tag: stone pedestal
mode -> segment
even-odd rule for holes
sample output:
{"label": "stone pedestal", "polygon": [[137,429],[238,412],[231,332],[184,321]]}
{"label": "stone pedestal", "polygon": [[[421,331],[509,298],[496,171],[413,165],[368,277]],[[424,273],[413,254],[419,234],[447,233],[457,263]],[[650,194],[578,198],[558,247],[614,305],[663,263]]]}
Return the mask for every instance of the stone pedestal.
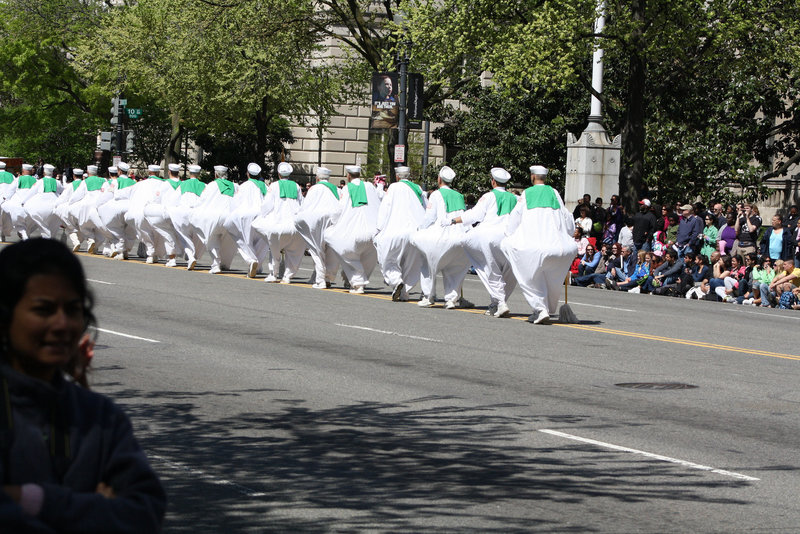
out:
{"label": "stone pedestal", "polygon": [[568,146],[564,202],[570,211],[574,210],[578,200],[586,193],[590,194],[593,202],[598,197],[603,198],[604,208],[608,206],[611,196],[619,193],[619,176],[620,168],[621,136],[617,135],[612,139],[599,122],[590,122],[586,130],[577,138],[569,132],[567,142]]}

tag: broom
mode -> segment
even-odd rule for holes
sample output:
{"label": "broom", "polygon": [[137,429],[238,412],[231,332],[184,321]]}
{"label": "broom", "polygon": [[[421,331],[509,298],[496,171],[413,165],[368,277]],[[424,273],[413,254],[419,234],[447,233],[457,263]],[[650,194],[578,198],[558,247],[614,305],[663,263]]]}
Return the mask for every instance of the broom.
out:
{"label": "broom", "polygon": [[558,319],[560,323],[571,324],[575,324],[579,322],[578,319],[568,304],[567,291],[569,276],[569,272],[565,278],[564,286],[565,288],[565,303],[560,307],[559,312],[559,317]]}

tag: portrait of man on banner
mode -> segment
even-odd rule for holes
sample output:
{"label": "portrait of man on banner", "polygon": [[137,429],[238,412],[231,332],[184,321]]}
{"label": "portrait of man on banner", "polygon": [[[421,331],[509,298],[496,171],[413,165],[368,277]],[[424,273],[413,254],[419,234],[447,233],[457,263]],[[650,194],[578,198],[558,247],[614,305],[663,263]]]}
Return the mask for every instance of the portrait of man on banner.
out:
{"label": "portrait of man on banner", "polygon": [[398,77],[397,73],[373,73],[372,80],[372,107],[370,128],[377,129],[397,128],[399,111],[397,95],[398,81]]}

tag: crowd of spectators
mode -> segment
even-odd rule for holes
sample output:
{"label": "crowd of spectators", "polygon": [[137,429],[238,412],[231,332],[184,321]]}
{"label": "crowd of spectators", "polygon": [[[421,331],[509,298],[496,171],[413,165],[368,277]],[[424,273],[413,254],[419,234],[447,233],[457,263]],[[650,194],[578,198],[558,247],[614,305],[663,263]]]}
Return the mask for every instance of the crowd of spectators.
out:
{"label": "crowd of spectators", "polygon": [[717,203],[708,208],[702,203],[655,207],[648,199],[639,200],[639,210],[633,215],[626,214],[615,194],[605,208],[600,197],[592,204],[590,195],[584,195],[573,212],[576,224],[575,237],[579,251],[571,269],[571,285],[639,293],[645,293],[786,309],[800,309],[800,214],[797,206],[791,206],[785,215],[774,215],[768,225],[764,225],[757,206],[745,202],[727,206]]}

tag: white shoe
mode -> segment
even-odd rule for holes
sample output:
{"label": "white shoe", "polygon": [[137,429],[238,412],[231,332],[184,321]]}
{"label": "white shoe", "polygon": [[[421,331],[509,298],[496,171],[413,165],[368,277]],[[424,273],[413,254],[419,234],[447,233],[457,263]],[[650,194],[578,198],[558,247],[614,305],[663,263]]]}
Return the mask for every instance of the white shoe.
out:
{"label": "white shoe", "polygon": [[87,253],[90,254],[94,254],[96,251],[96,243],[93,239],[88,242]]}
{"label": "white shoe", "polygon": [[391,295],[392,301],[396,302],[400,300],[401,295],[404,288],[404,284],[401,282],[396,285]]}
{"label": "white shoe", "polygon": [[489,316],[494,316],[497,311],[498,307],[497,303],[492,302],[487,308],[487,309],[484,313],[484,315]]}
{"label": "white shoe", "polygon": [[175,258],[172,258],[167,261],[165,265],[167,267],[175,267],[177,266],[177,262]]}
{"label": "white shoe", "polygon": [[148,256],[146,259],[146,264],[153,264],[155,263],[155,259],[154,256]]}
{"label": "white shoe", "polygon": [[291,278],[287,277],[285,277],[281,279],[280,283],[283,284],[290,284],[291,282]]}
{"label": "white shoe", "polygon": [[263,280],[268,283],[272,283],[277,282],[277,278],[272,274],[270,274]]}
{"label": "white shoe", "polygon": [[536,318],[531,321],[532,315],[528,318],[529,322],[533,322],[535,324],[550,324],[550,318],[549,314],[547,310],[541,310]]}
{"label": "white shoe", "polygon": [[316,283],[312,285],[312,288],[319,289],[327,289],[327,284],[324,282],[320,283]]}
{"label": "white shoe", "polygon": [[110,250],[108,256],[113,259],[113,258],[117,258],[119,254],[116,250]]}
{"label": "white shoe", "polygon": [[444,308],[449,310],[454,309],[457,307],[457,301],[455,300],[448,300],[450,301],[446,301]]}
{"label": "white shoe", "polygon": [[248,278],[255,278],[258,267],[258,261],[254,261],[250,263],[247,275]]}
{"label": "white shoe", "polygon": [[76,243],[78,244],[74,244],[72,248],[72,252],[75,253],[79,251],[80,247],[80,243]]}
{"label": "white shoe", "polygon": [[209,271],[210,274],[218,274],[222,272],[222,269],[218,266],[212,266]]}
{"label": "white shoe", "polygon": [[353,286],[349,291],[349,293],[354,294],[364,294],[365,292],[363,284],[358,286]]}
{"label": "white shoe", "polygon": [[427,297],[422,297],[420,301],[416,304],[420,307],[426,308],[431,307],[433,306],[433,302]]}
{"label": "white shoe", "polygon": [[500,302],[497,307],[497,311],[495,312],[494,317],[499,318],[506,318],[510,316],[510,310],[505,302]]}
{"label": "white shoe", "polygon": [[198,261],[194,258],[192,258],[188,260],[187,269],[188,270],[190,271],[195,269],[197,262]]}

